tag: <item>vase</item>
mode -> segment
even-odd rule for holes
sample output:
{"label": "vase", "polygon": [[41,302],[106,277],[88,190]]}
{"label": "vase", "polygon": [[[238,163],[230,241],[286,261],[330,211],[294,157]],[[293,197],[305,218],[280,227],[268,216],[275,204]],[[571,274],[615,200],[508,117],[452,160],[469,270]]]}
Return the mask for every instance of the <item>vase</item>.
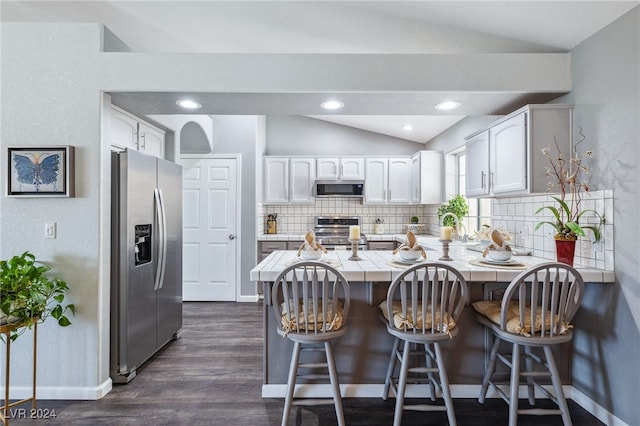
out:
{"label": "vase", "polygon": [[576,240],[561,240],[555,239],[556,247],[556,256],[558,262],[568,264],[569,266],[573,266],[575,250]]}

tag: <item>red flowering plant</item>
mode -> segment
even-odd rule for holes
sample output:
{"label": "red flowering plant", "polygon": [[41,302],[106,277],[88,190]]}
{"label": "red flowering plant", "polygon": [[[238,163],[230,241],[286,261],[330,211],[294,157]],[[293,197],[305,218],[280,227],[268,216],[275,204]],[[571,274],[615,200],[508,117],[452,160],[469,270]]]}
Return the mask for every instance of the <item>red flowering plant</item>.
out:
{"label": "red flowering plant", "polygon": [[[545,224],[551,225],[556,231],[554,239],[574,241],[580,236],[585,236],[585,229],[590,229],[593,233],[595,243],[601,239],[601,226],[605,221],[604,216],[592,209],[582,209],[581,204],[584,192],[588,192],[589,187],[584,175],[588,175],[591,170],[585,163],[589,159],[593,158],[593,153],[590,149],[580,153],[577,148],[586,139],[580,130],[580,139],[573,147],[573,151],[567,161],[564,157],[557,142],[555,142],[556,152],[555,156],[551,156],[551,147],[542,148],[542,154],[549,159],[550,166],[545,168],[545,174],[552,178],[547,187],[549,192],[558,192],[559,196],[551,196],[559,204],[560,208],[553,206],[543,206],[535,212],[537,214],[545,210],[551,211],[555,221],[541,221],[536,225],[535,231]],[[586,213],[590,213],[597,219],[597,223],[585,225],[579,223]]]}

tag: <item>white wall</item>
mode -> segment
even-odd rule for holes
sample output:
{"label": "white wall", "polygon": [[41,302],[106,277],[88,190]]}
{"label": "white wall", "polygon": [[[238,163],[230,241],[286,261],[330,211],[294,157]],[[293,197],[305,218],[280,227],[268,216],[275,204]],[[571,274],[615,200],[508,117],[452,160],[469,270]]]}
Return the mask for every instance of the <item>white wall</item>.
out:
{"label": "white wall", "polygon": [[[77,305],[77,313],[71,326],[62,329],[50,320],[38,329],[38,398],[95,398],[103,395],[111,388],[108,373],[108,302],[109,228],[110,170],[109,147],[103,144],[101,136],[102,103],[97,65],[101,38],[101,27],[97,24],[79,24],[70,28],[65,25],[26,25],[2,23],[2,63],[1,73],[2,95],[1,138],[2,149],[1,164],[7,164],[6,146],[72,145],[76,147],[76,198],[2,198],[0,208],[1,257],[5,259],[28,250],[34,253],[38,259],[51,264],[56,275],[67,281],[71,289],[70,301]],[[30,387],[30,375],[25,373],[31,370],[31,338],[25,334],[12,345],[12,385],[18,392]],[[44,240],[43,229],[45,222],[57,222],[57,240]]]}
{"label": "white wall", "polygon": [[331,156],[344,155],[411,155],[424,148],[424,144],[418,143],[358,129],[303,116],[277,116],[269,115],[266,120],[267,155],[327,155]]}

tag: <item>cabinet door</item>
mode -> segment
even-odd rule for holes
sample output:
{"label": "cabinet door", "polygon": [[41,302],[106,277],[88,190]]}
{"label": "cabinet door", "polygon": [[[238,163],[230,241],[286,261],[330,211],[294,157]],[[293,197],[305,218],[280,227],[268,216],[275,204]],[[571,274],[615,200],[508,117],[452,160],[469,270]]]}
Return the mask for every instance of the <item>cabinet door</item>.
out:
{"label": "cabinet door", "polygon": [[111,111],[110,138],[111,144],[122,148],[127,148],[138,149],[138,120],[134,117],[117,108],[112,106]]}
{"label": "cabinet door", "polygon": [[492,193],[496,194],[527,190],[527,160],[525,114],[524,112],[489,129],[490,145],[489,149],[491,160],[490,164]]}
{"label": "cabinet door", "polygon": [[164,144],[165,132],[161,130],[143,123],[139,123],[139,129],[138,150],[160,158],[164,158]]}
{"label": "cabinet door", "polygon": [[269,157],[264,159],[264,203],[281,203],[289,201],[289,157]]}
{"label": "cabinet door", "polygon": [[411,158],[411,202],[418,204],[441,204],[443,201],[443,157],[442,152],[425,150],[420,151]]}
{"label": "cabinet door", "polygon": [[316,162],[317,166],[317,179],[321,179],[334,180],[339,178],[340,172],[340,160],[337,158],[318,158]]}
{"label": "cabinet door", "polygon": [[407,157],[408,158],[389,158],[388,177],[388,197],[387,199],[389,203],[397,203],[401,204],[410,202],[411,174],[411,158]]}
{"label": "cabinet door", "polygon": [[365,165],[366,172],[365,193],[364,201],[368,203],[386,203],[387,197],[388,164],[387,158],[367,158]]}
{"label": "cabinet door", "polygon": [[340,165],[340,179],[347,180],[361,180],[365,179],[365,169],[364,158],[342,158]]}
{"label": "cabinet door", "polygon": [[391,251],[395,249],[396,247],[396,242],[394,241],[370,241],[369,240],[367,249],[371,251]]}
{"label": "cabinet door", "polygon": [[411,203],[417,203],[417,204],[421,202],[421,159],[420,152],[411,158]]}
{"label": "cabinet door", "polygon": [[266,258],[270,254],[274,251],[279,250],[287,250],[287,242],[283,241],[258,241],[258,262],[260,262]]}
{"label": "cabinet door", "polygon": [[466,197],[489,195],[489,132],[485,131],[477,135],[467,141],[465,149],[466,155]]}
{"label": "cabinet door", "polygon": [[297,203],[311,203],[314,201],[313,194],[313,187],[316,177],[316,162],[314,158],[290,158],[290,173],[289,178],[290,194],[289,201]]}

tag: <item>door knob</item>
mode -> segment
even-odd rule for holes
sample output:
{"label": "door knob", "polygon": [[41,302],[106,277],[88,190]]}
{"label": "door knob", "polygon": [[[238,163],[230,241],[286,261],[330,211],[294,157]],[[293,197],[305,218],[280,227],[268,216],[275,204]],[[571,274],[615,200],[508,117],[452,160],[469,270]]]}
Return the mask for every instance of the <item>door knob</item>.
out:
{"label": "door knob", "polygon": [[235,239],[235,235],[231,234],[230,233],[228,237],[230,240],[234,240]]}

